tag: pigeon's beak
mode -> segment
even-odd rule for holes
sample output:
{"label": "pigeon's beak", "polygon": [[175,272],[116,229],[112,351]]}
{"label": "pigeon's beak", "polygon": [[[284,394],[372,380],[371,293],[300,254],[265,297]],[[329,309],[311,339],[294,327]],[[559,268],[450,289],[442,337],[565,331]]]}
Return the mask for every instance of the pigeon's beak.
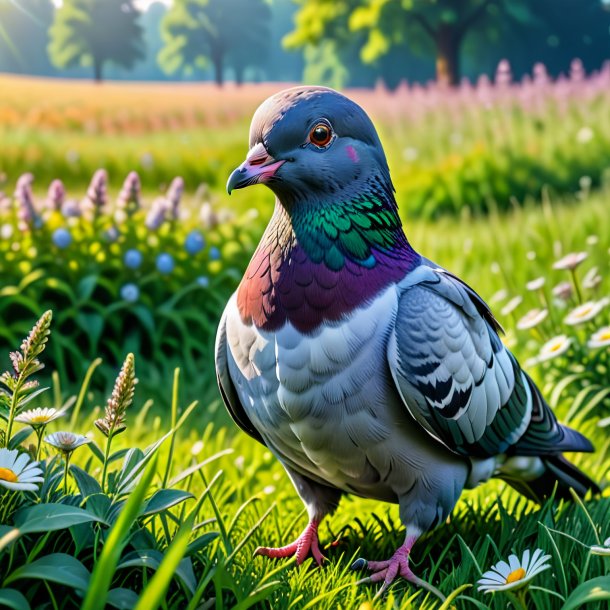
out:
{"label": "pigeon's beak", "polygon": [[274,159],[267,151],[262,143],[257,143],[249,152],[244,162],[230,174],[227,184],[227,191],[230,195],[232,190],[246,187],[255,184],[268,182],[275,174],[279,168],[285,161]]}

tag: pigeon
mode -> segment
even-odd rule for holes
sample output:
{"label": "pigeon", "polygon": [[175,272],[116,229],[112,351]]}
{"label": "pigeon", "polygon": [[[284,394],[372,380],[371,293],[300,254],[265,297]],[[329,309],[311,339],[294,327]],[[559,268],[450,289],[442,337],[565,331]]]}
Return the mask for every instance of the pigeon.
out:
{"label": "pigeon", "polygon": [[218,327],[215,351],[217,377],[223,401],[237,426],[262,444],[281,462],[308,511],[309,524],[296,541],[281,548],[259,547],[255,554],[273,558],[295,557],[299,565],[311,554],[319,565],[324,561],[318,538],[319,523],[336,509],[344,493],[398,504],[406,538],[391,558],[383,561],[356,560],[353,568],[371,571],[361,582],[382,582],[381,592],[400,576],[412,583],[427,586],[409,567],[410,550],[421,535],[447,519],[464,489],[472,488],[494,476],[504,480],[528,498],[541,503],[546,497],[569,498],[571,488],[581,496],[599,490],[596,484],[563,456],[562,452],[591,452],[594,446],[583,435],[559,423],[537,387],[500,339],[501,327],[482,298],[461,279],[417,253],[405,235],[385,154],[373,123],[362,108],[346,96],[329,88],[301,86],[282,91],[265,100],[252,117],[247,158],[228,178],[227,191],[264,183],[275,195],[275,210],[239,285],[226,306]]}

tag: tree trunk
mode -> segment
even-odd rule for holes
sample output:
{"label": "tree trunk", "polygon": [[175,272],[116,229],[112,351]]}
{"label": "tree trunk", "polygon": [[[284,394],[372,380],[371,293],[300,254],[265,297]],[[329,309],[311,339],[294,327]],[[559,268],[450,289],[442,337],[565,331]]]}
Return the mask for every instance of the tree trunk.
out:
{"label": "tree trunk", "polygon": [[224,83],[224,77],[223,54],[220,50],[216,52],[212,53],[212,60],[214,71],[214,79],[216,84],[220,87],[222,87]]}
{"label": "tree trunk", "polygon": [[242,85],[244,81],[244,75],[245,69],[243,65],[237,64],[234,66],[235,76],[235,81],[238,86]]}
{"label": "tree trunk", "polygon": [[459,57],[462,36],[459,30],[452,25],[445,24],[440,26],[435,35],[436,51],[436,74],[438,83],[447,86],[457,86],[460,80]]}
{"label": "tree trunk", "polygon": [[103,60],[97,59],[99,58],[94,58],[94,65],[93,63],[94,71],[94,79],[97,84],[101,83],[103,79]]}

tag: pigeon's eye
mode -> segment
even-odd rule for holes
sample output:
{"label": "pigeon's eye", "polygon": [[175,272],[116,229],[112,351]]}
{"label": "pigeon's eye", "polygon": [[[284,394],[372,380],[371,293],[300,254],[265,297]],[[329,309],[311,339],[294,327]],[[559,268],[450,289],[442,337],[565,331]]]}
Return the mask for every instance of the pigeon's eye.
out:
{"label": "pigeon's eye", "polygon": [[332,138],[333,134],[332,130],[328,124],[324,123],[318,123],[312,128],[310,132],[309,137],[310,142],[318,147],[322,148],[328,145]]}

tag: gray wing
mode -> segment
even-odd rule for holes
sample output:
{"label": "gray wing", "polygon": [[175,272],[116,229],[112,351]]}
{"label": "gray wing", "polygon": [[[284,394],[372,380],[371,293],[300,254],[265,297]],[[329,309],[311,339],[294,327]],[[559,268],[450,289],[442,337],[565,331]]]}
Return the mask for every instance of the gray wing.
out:
{"label": "gray wing", "polygon": [[410,413],[430,434],[453,451],[465,455],[486,457],[510,451],[526,454],[554,453],[575,446],[584,451],[580,435],[559,425],[532,381],[520,368],[515,358],[503,345],[497,333],[500,328],[484,301],[462,281],[442,269],[423,265],[406,276],[399,286],[400,292],[395,328],[389,342],[388,359],[394,380]]}
{"label": "gray wing", "polygon": [[228,348],[226,334],[226,319],[227,315],[225,310],[220,321],[216,337],[215,352],[215,364],[218,384],[223,401],[231,417],[238,427],[260,443],[265,444],[263,438],[253,425],[247,415],[240,400],[235,387],[229,373],[228,362]]}

